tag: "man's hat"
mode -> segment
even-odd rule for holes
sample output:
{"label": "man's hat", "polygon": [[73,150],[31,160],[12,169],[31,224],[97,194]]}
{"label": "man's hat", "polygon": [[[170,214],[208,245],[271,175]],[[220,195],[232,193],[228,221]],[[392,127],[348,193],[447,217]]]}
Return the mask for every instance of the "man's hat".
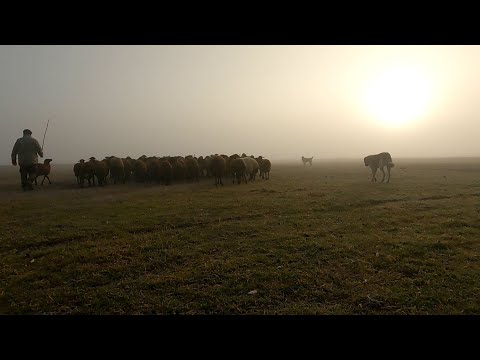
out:
{"label": "man's hat", "polygon": [[24,129],[26,130],[23,130],[23,134],[30,134],[31,136],[32,132],[32,131],[28,129]]}

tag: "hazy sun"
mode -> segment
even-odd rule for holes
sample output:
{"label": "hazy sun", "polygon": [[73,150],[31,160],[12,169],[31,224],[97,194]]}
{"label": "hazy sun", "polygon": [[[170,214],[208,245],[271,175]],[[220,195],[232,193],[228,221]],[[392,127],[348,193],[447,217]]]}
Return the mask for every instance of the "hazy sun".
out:
{"label": "hazy sun", "polygon": [[385,125],[398,127],[408,125],[422,117],[428,109],[431,91],[430,85],[425,75],[420,70],[410,67],[397,67],[384,70],[376,74],[376,76],[370,80],[364,94],[365,95],[364,102],[371,117],[376,121]]}

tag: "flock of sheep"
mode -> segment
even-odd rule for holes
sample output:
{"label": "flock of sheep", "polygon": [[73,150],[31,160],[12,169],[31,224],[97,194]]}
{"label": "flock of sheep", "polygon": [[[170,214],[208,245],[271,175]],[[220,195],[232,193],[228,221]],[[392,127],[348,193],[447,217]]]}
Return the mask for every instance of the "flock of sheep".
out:
{"label": "flock of sheep", "polygon": [[230,156],[217,154],[198,158],[191,155],[185,157],[179,156],[157,157],[148,157],[144,155],[135,160],[129,157],[123,158],[111,156],[99,161],[92,156],[88,161],[82,159],[74,165],[74,172],[79,186],[83,187],[86,179],[88,186],[95,186],[95,177],[100,186],[106,185],[109,175],[114,184],[118,182],[125,183],[132,180],[139,182],[155,182],[168,185],[173,182],[198,181],[200,177],[215,177],[215,186],[223,185],[222,177],[231,176],[234,184],[236,178],[238,183],[255,180],[257,173],[264,179],[268,180],[272,162],[260,156],[256,158],[252,155],[248,157],[245,153],[240,156],[236,154]]}

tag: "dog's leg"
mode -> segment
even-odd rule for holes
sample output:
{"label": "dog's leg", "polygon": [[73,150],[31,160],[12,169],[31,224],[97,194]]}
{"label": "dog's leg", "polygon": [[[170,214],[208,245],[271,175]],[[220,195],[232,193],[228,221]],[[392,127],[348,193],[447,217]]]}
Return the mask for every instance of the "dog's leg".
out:
{"label": "dog's leg", "polygon": [[382,166],[381,168],[380,166],[380,169],[383,175],[381,182],[384,182],[385,178],[385,173]]}

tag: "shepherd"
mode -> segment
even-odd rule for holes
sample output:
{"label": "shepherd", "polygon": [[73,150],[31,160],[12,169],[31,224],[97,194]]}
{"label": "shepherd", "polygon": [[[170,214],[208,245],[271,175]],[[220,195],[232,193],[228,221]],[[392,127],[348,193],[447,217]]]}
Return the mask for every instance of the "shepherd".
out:
{"label": "shepherd", "polygon": [[16,141],[11,154],[12,165],[17,166],[17,154],[18,156],[18,163],[20,167],[21,183],[23,191],[33,190],[33,181],[35,180],[36,172],[36,165],[38,162],[38,155],[43,158],[43,150],[38,141],[32,137],[32,131],[26,128],[23,132],[23,137],[16,140]]}

